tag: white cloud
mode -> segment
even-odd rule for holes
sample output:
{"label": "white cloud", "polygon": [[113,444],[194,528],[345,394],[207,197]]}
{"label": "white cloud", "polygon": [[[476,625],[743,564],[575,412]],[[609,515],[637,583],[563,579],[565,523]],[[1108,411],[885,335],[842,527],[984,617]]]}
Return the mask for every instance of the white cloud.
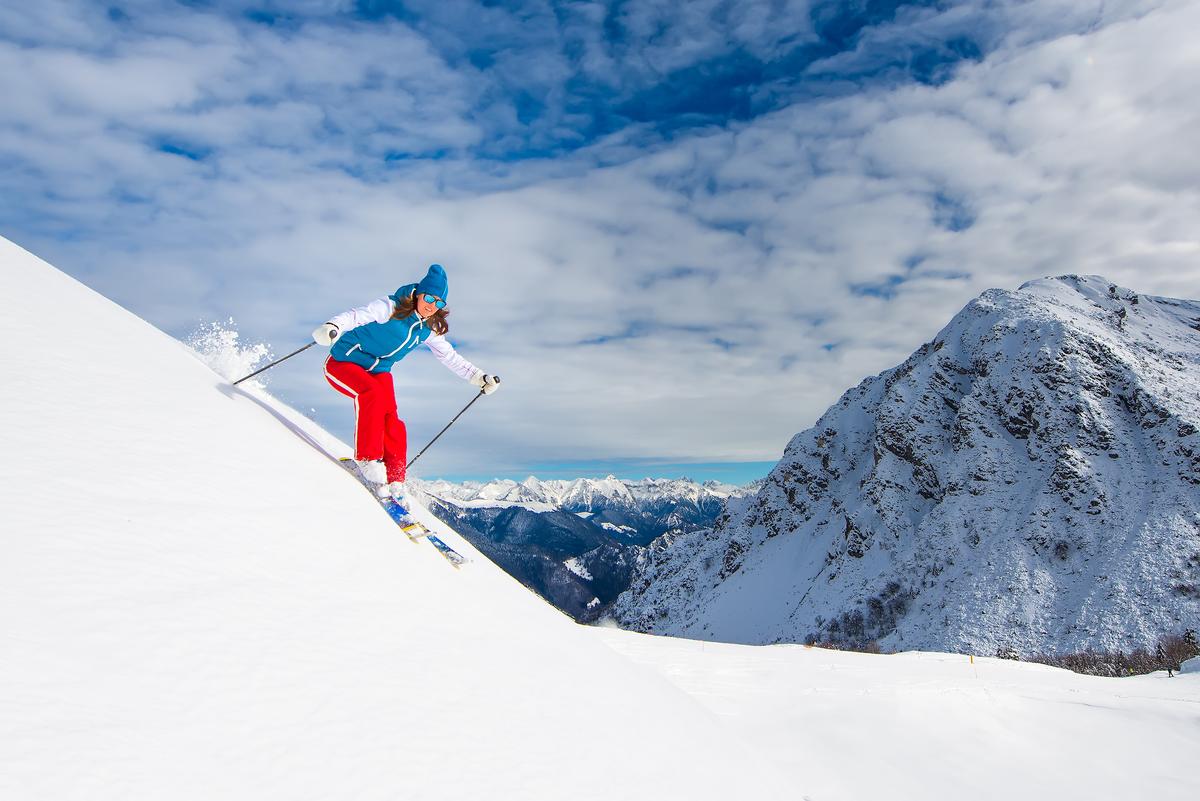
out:
{"label": "white cloud", "polygon": [[[1200,27],[1195,4],[1092,6],[1085,17],[1044,2],[1012,7],[997,50],[940,86],[880,86],[837,98],[802,102],[748,122],[699,130],[664,143],[635,126],[553,160],[498,163],[469,156],[513,132],[515,112],[488,98],[487,73],[448,61],[424,38],[402,24],[309,24],[296,29],[249,28],[209,18],[186,34],[122,37],[100,24],[113,43],[104,55],[80,46],[77,26],[63,24],[49,47],[0,44],[0,158],[19,167],[20,202],[4,191],[0,212],[24,242],[163,327],[183,335],[201,318],[236,317],[246,337],[270,339],[281,353],[301,343],[315,322],[416,279],[431,260],[450,268],[453,335],[465,355],[505,378],[505,386],[422,461],[428,473],[502,470],[532,459],[664,456],[711,461],[776,458],[791,434],[812,422],[848,386],[903,359],[980,290],[1063,272],[1099,273],[1142,291],[1196,297],[1200,163],[1191,144],[1200,125],[1200,72],[1190,32]],[[397,372],[398,391],[415,447],[438,430],[471,394],[431,360],[415,357]],[[671,34],[643,49],[621,70],[670,70],[718,47],[707,6],[687,6]],[[277,388],[344,427],[350,416],[310,362],[280,368]],[[618,55],[592,28],[600,11],[585,3],[571,20],[585,70],[606,70]],[[771,18],[750,7],[725,21],[759,49],[770,47]],[[561,58],[516,53],[500,70],[546,69],[547,92],[563,79]],[[157,150],[162,139],[213,151],[201,162]],[[383,152],[445,150],[443,158],[380,163]],[[648,37],[663,17],[646,15],[625,21]],[[691,49],[670,43],[687,31],[697,37]]]}

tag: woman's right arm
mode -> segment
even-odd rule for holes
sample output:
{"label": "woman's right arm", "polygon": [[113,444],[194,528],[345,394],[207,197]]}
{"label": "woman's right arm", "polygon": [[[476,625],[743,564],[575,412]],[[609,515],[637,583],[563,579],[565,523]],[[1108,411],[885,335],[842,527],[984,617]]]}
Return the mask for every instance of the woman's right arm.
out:
{"label": "woman's right arm", "polygon": [[330,318],[328,322],[336,326],[341,333],[371,322],[384,323],[390,318],[394,310],[394,304],[390,297],[385,296],[371,302],[365,306],[354,308]]}
{"label": "woman's right arm", "polygon": [[352,329],[371,322],[385,323],[390,318],[394,310],[394,303],[390,297],[385,296],[371,302],[365,306],[354,308],[333,317],[313,332],[313,339],[320,344],[329,345],[345,332]]}

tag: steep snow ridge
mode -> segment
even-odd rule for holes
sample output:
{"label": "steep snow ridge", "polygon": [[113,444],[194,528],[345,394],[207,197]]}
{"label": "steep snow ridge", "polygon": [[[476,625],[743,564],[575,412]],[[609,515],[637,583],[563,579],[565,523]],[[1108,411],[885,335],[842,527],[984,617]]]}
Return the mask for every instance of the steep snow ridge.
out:
{"label": "steep snow ridge", "polygon": [[[566,786],[573,799],[783,797],[772,768],[725,735],[711,712],[655,674],[630,662],[517,585],[447,528],[424,518],[474,562],[456,572],[429,545],[409,543],[366,492],[327,455],[337,441],[260,392],[234,389],[169,337],[16,247],[0,239],[0,294],[10,302],[0,321],[4,381],[0,389],[0,689],[0,797],[8,799],[397,799],[562,798]],[[616,743],[629,758],[599,757],[595,744]],[[288,368],[320,371],[315,361],[297,357]]]}
{"label": "steep snow ridge", "polygon": [[1140,295],[1093,275],[1031,281],[1016,292],[990,290],[968,305],[938,336],[904,363],[851,389],[810,429],[796,436],[754,500],[730,503],[728,521],[714,529],[672,537],[656,544],[632,587],[611,609],[619,623],[640,630],[746,643],[829,639],[853,644],[876,639],[886,648],[992,653],[1008,647],[1023,652],[1152,646],[1158,636],[1200,624],[1200,303]]}

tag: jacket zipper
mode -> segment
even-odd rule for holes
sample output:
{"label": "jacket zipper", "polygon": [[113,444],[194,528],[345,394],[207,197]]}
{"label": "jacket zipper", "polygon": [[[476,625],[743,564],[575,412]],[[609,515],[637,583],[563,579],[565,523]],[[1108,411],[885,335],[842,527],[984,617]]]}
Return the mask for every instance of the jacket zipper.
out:
{"label": "jacket zipper", "polygon": [[377,357],[375,361],[368,370],[368,372],[372,370],[379,364],[382,359],[389,358],[407,346],[413,334],[413,329],[423,324],[423,320],[418,316],[418,320],[408,329],[408,335],[402,345],[397,348],[385,356]]}

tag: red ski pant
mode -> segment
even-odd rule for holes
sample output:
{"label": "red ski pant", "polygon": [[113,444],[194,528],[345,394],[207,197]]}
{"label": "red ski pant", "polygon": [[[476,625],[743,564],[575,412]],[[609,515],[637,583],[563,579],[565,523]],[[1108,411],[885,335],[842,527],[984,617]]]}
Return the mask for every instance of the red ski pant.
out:
{"label": "red ski pant", "polygon": [[325,361],[325,377],[333,388],[354,400],[356,417],[355,426],[355,458],[359,460],[383,460],[386,466],[388,482],[405,480],[407,438],[405,424],[398,416],[391,373],[371,373],[354,363],[335,360],[330,357]]}

